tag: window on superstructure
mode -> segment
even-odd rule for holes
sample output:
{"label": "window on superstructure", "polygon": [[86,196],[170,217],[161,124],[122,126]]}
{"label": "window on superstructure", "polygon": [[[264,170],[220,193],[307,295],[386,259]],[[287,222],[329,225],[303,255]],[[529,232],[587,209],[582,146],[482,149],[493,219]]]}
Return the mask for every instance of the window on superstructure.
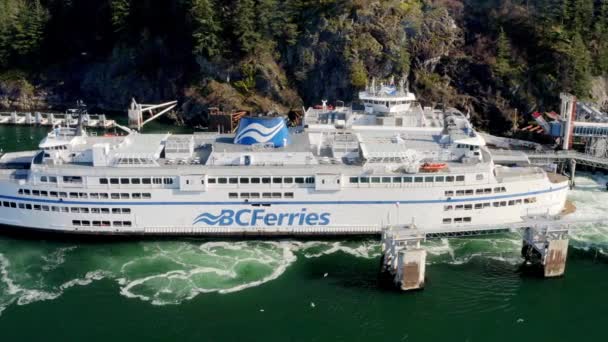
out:
{"label": "window on superstructure", "polygon": [[472,220],[472,218],[470,217],[464,217],[463,220],[465,222],[471,222]]}
{"label": "window on superstructure", "polygon": [[483,208],[489,208],[491,205],[492,204],[488,202],[484,202],[486,203],[483,203]]}
{"label": "window on superstructure", "polygon": [[99,195],[100,199],[109,199],[109,195],[106,193],[100,193]]}
{"label": "window on superstructure", "polygon": [[23,193],[25,194],[23,195],[30,195],[30,190],[28,189],[24,189]]}
{"label": "window on superstructure", "polygon": [[67,198],[68,196],[66,192],[59,192],[59,197],[62,198]]}
{"label": "window on superstructure", "polygon": [[79,220],[73,220],[72,222],[73,226],[81,226],[81,221]]}
{"label": "window on superstructure", "polygon": [[239,178],[239,183],[242,184],[248,184],[250,183],[250,179],[247,177],[243,177]]}
{"label": "window on superstructure", "polygon": [[56,198],[58,197],[58,193],[54,191],[52,191],[49,193],[50,197],[54,197]]}
{"label": "window on superstructure", "polygon": [[87,214],[89,213],[89,209],[87,208],[80,208],[80,212],[83,213]]}
{"label": "window on superstructure", "polygon": [[454,182],[454,176],[446,176],[446,182]]}
{"label": "window on superstructure", "polygon": [[17,208],[17,203],[15,202],[10,202],[10,207],[13,208]]}
{"label": "window on superstructure", "polygon": [[484,179],[484,175],[482,174],[477,174],[476,176],[476,180],[477,180],[479,181]]}
{"label": "window on superstructure", "polygon": [[449,191],[445,191],[445,195],[446,197],[450,197],[454,196],[454,192],[450,190]]}
{"label": "window on superstructure", "polygon": [[87,193],[79,193],[79,198],[85,199],[89,197],[88,196]]}
{"label": "window on superstructure", "polygon": [[130,194],[128,193],[121,193],[120,196],[121,199],[128,199],[130,198]]}
{"label": "window on superstructure", "polygon": [[282,178],[280,177],[274,177],[272,181],[275,184],[281,184],[282,182]]}
{"label": "window on superstructure", "polygon": [[453,206],[451,205],[445,205],[444,207],[444,211],[449,211],[453,210]]}
{"label": "window on superstructure", "polygon": [[10,207],[10,205],[8,201],[3,201],[2,204],[4,207]]}
{"label": "window on superstructure", "polygon": [[457,190],[456,192],[456,196],[464,196],[465,193],[464,190]]}
{"label": "window on superstructure", "polygon": [[371,179],[371,183],[380,183],[380,177],[372,177]]}
{"label": "window on superstructure", "polygon": [[35,196],[40,196],[40,191],[38,190],[32,190],[32,195]]}
{"label": "window on superstructure", "polygon": [[513,200],[509,200],[508,203],[509,206],[514,206],[515,205],[515,201]]}
{"label": "window on superstructure", "polygon": [[307,177],[305,180],[307,184],[314,184],[315,182],[315,181],[314,177]]}
{"label": "window on superstructure", "polygon": [[298,184],[304,184],[304,178],[302,177],[296,177],[295,179],[295,183]]}
{"label": "window on superstructure", "polygon": [[452,219],[450,218],[444,218],[442,222],[444,223],[442,224],[450,224],[452,223]]}
{"label": "window on superstructure", "polygon": [[476,204],[475,205],[475,209],[481,209],[483,208],[483,204],[482,203],[478,203]]}
{"label": "window on superstructure", "polygon": [[232,192],[228,194],[230,196],[227,196],[231,199],[235,199],[238,198],[238,194],[236,193],[232,193]]}
{"label": "window on superstructure", "polygon": [[100,213],[100,209],[98,208],[91,208],[91,213],[94,214],[98,214]]}
{"label": "window on superstructure", "polygon": [[162,178],[153,178],[153,184],[162,184]]}
{"label": "window on superstructure", "polygon": [[221,184],[227,184],[227,178],[218,178],[218,183]]}
{"label": "window on superstructure", "polygon": [[361,177],[360,179],[360,183],[369,183],[370,181],[371,180],[367,177]]}
{"label": "window on superstructure", "polygon": [[120,199],[120,195],[117,193],[111,193],[110,195],[111,199]]}
{"label": "window on superstructure", "polygon": [[234,177],[236,178],[229,178],[229,184],[238,184],[238,178]]}
{"label": "window on superstructure", "polygon": [[72,198],[78,198],[78,193],[74,192],[70,192],[72,193],[69,193],[69,197]]}
{"label": "window on superstructure", "polygon": [[89,226],[91,225],[90,221],[81,221],[83,227],[84,226]]}
{"label": "window on superstructure", "polygon": [[113,226],[118,227],[122,227],[122,221],[113,221]]}
{"label": "window on superstructure", "polygon": [[132,193],[132,195],[131,195],[133,199],[141,199],[141,193]]}
{"label": "window on superstructure", "polygon": [[147,185],[151,184],[151,179],[149,178],[142,178],[141,181],[142,184],[146,184]]}
{"label": "window on superstructure", "polygon": [[522,204],[522,200],[521,199],[517,199],[516,202],[517,206],[518,205]]}
{"label": "window on superstructure", "polygon": [[465,189],[465,194],[468,195],[473,195],[473,193],[474,193],[472,189],[467,189],[466,191]]}
{"label": "window on superstructure", "polygon": [[250,179],[250,183],[253,184],[260,184],[261,181],[259,177],[253,177],[251,178]]}
{"label": "window on superstructure", "polygon": [[454,218],[454,223],[462,223],[462,218]]}
{"label": "window on superstructure", "polygon": [[128,178],[121,178],[120,180],[120,184],[130,184],[130,179]]}
{"label": "window on superstructure", "polygon": [[241,193],[240,196],[240,198],[244,199],[248,199],[250,198],[250,194],[245,192],[246,193]]}
{"label": "window on superstructure", "polygon": [[32,205],[30,204],[26,204],[26,209],[28,210],[32,210]]}
{"label": "window on superstructure", "polygon": [[18,206],[20,209],[25,209],[25,204],[23,203],[19,203]]}
{"label": "window on superstructure", "polygon": [[461,176],[463,175],[459,176],[456,176],[456,181],[461,182],[461,181],[465,181],[465,176]]}
{"label": "window on superstructure", "polygon": [[359,178],[357,177],[350,177],[349,180],[350,183],[359,183]]}
{"label": "window on superstructure", "polygon": [[137,185],[141,184],[141,180],[138,178],[132,178],[131,180],[131,184]]}
{"label": "window on superstructure", "polygon": [[80,211],[80,209],[76,207],[71,207],[70,210],[71,213],[79,213]]}
{"label": "window on superstructure", "polygon": [[123,221],[123,226],[127,227],[131,227],[132,224],[131,221]]}
{"label": "window on superstructure", "polygon": [[425,182],[429,183],[434,182],[434,177],[432,176],[428,176],[430,177],[425,177]]}
{"label": "window on superstructure", "polygon": [[503,207],[507,206],[507,202],[505,201],[501,201],[500,204],[501,207]]}
{"label": "window on superstructure", "polygon": [[114,214],[121,214],[121,209],[119,208],[111,208],[111,213]]}
{"label": "window on superstructure", "polygon": [[40,191],[40,195],[44,197],[48,197],[48,192],[46,191]]}
{"label": "window on superstructure", "polygon": [[435,178],[435,182],[444,182],[445,178],[445,176],[436,176]]}
{"label": "window on superstructure", "polygon": [[284,183],[288,184],[292,184],[294,181],[292,177],[285,177],[283,180]]}
{"label": "window on superstructure", "polygon": [[216,179],[214,178],[208,178],[208,180],[207,180],[209,184],[216,184]]}
{"label": "window on superstructure", "polygon": [[412,177],[403,177],[403,182],[406,183],[412,183],[413,180]]}
{"label": "window on superstructure", "polygon": [[117,178],[110,178],[110,184],[116,185],[119,184],[119,179]]}
{"label": "window on superstructure", "polygon": [[455,210],[462,210],[464,209],[464,205],[456,205],[455,208]]}
{"label": "window on superstructure", "polygon": [[110,213],[110,209],[108,208],[100,208],[101,213],[104,214],[108,214]]}
{"label": "window on superstructure", "polygon": [[49,181],[48,180],[47,176],[41,176],[40,179],[40,181],[45,183]]}
{"label": "window on superstructure", "polygon": [[97,227],[101,226],[101,221],[93,221],[92,224],[93,226]]}
{"label": "window on superstructure", "polygon": [[267,192],[263,192],[265,193],[262,193],[262,198],[268,199],[272,197],[271,193]]}
{"label": "window on superstructure", "polygon": [[97,199],[99,198],[99,194],[97,193],[90,193],[90,198],[93,199]]}
{"label": "window on superstructure", "polygon": [[423,177],[415,177],[414,180],[415,183],[422,183],[423,181]]}
{"label": "window on superstructure", "polygon": [[286,198],[293,199],[294,197],[294,193],[292,192],[287,192],[284,194],[284,198]]}
{"label": "window on superstructure", "polygon": [[149,193],[142,193],[142,198],[145,199],[151,199],[151,194]]}
{"label": "window on superstructure", "polygon": [[401,183],[403,179],[401,178],[403,177],[393,177],[392,180],[393,183]]}
{"label": "window on superstructure", "polygon": [[277,192],[273,192],[275,193],[272,193],[272,198],[273,198],[277,199],[282,197],[282,194]]}
{"label": "window on superstructure", "polygon": [[60,207],[60,211],[64,213],[65,213],[69,212],[69,208],[67,207]]}
{"label": "window on superstructure", "polygon": [[464,204],[464,209],[467,210],[472,210],[472,204],[466,204],[465,206]]}
{"label": "window on superstructure", "polygon": [[257,199],[260,198],[260,194],[258,193],[250,193],[250,197],[253,199]]}
{"label": "window on superstructure", "polygon": [[165,185],[169,185],[173,184],[173,178],[165,178],[164,177],[163,182]]}
{"label": "window on superstructure", "polygon": [[391,183],[391,177],[382,177],[382,183]]}
{"label": "window on superstructure", "polygon": [[19,195],[23,195],[23,189],[19,189],[18,192]]}

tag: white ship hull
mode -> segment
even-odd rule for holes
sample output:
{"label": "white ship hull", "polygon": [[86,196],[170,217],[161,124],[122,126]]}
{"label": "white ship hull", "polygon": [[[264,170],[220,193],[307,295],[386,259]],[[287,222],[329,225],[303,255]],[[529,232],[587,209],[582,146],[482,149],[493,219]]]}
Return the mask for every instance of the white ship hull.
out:
{"label": "white ship hull", "polygon": [[[483,184],[452,186],[428,186],[362,185],[333,192],[318,192],[308,187],[268,187],[268,191],[293,192],[293,199],[244,200],[227,198],[229,193],[256,191],[254,187],[236,186],[202,192],[182,192],[177,189],[144,189],[140,187],[74,188],[35,186],[8,181],[0,182],[0,224],[59,232],[136,235],[186,235],[249,234],[261,235],[284,234],[288,235],[333,234],[376,234],[388,226],[410,225],[458,230],[481,225],[496,224],[497,228],[502,224],[521,222],[524,217],[539,215],[556,215],[563,209],[568,189],[568,182],[552,183],[545,178],[506,183],[507,192],[446,198],[445,190],[494,188],[497,184]],[[121,193],[148,191],[152,197],[148,200],[126,200],[60,199],[47,197],[19,195],[19,189],[35,189],[39,191],[73,192],[84,193],[112,192]],[[452,222],[444,225],[445,218],[450,218]],[[453,206],[447,211],[446,206]]]}

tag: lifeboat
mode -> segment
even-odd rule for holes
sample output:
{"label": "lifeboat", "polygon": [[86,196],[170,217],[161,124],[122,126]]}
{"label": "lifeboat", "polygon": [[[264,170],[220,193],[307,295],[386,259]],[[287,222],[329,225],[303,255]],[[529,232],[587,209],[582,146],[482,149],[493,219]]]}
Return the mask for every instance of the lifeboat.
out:
{"label": "lifeboat", "polygon": [[420,170],[422,172],[437,172],[442,170],[446,168],[448,166],[444,163],[425,163],[421,165]]}

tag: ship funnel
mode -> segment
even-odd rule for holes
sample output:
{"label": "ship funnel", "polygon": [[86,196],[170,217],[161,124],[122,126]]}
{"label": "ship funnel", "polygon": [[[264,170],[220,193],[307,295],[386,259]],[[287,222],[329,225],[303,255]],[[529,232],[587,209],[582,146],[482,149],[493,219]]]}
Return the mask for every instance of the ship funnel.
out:
{"label": "ship funnel", "polygon": [[283,147],[287,145],[291,142],[290,136],[286,124],[285,119],[281,117],[245,117],[240,120],[238,129],[234,139],[234,143],[244,145],[267,144],[271,144],[275,147]]}

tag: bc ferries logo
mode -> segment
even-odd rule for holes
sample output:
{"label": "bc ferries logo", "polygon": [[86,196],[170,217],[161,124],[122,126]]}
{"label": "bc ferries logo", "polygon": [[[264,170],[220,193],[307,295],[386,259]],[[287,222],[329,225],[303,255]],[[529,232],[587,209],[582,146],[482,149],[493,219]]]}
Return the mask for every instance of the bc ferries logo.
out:
{"label": "bc ferries logo", "polygon": [[274,146],[281,147],[288,143],[289,138],[289,134],[283,118],[242,118],[239,124],[239,128],[234,140],[236,144],[250,145],[260,143],[273,143]]}
{"label": "bc ferries logo", "polygon": [[263,209],[244,209],[236,211],[229,209],[223,209],[219,215],[215,215],[208,213],[203,213],[195,218],[193,224],[197,224],[201,223],[212,226],[229,226],[233,225],[246,226],[257,226],[261,225],[270,226],[324,226],[329,224],[331,214],[326,212],[320,213],[308,212],[306,208],[302,208],[300,212],[276,213],[270,213]]}

